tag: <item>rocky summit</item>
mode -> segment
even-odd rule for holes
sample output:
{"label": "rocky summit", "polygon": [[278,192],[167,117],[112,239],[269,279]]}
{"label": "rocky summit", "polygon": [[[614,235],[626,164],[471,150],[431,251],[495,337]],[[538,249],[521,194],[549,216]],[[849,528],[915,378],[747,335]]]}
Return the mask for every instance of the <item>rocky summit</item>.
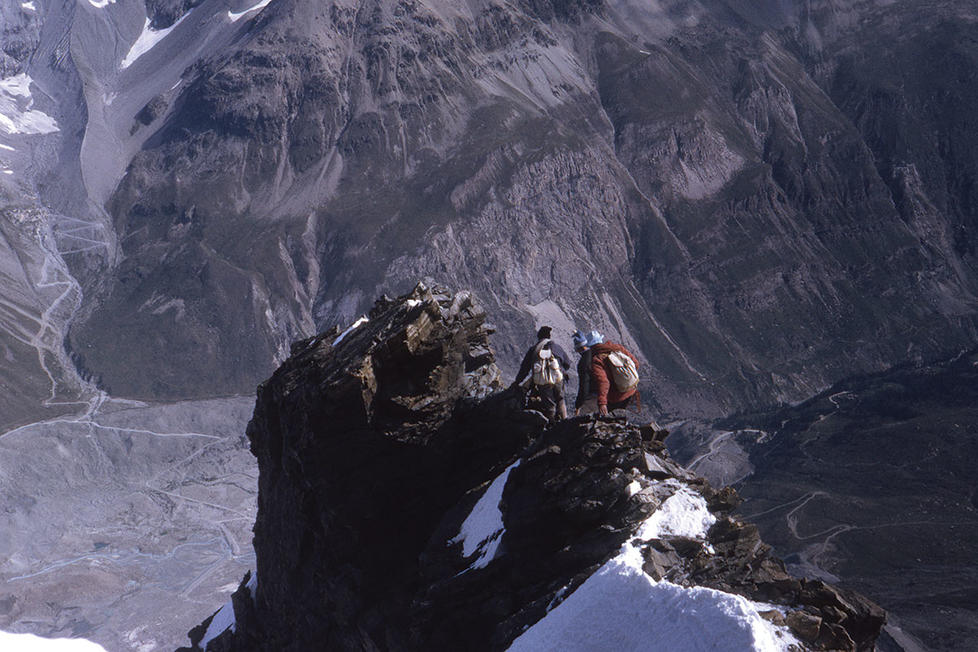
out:
{"label": "rocky summit", "polygon": [[669,458],[663,440],[668,432],[619,417],[578,417],[550,424],[539,413],[522,409],[520,396],[503,388],[488,337],[493,329],[469,294],[419,286],[399,299],[380,298],[371,312],[340,333],[339,328],[293,345],[291,356],[260,389],[248,436],[259,464],[259,507],[255,530],[257,573],[246,577],[228,605],[190,633],[191,650],[489,650],[592,649],[614,627],[619,642],[631,632],[649,642],[642,649],[707,649],[720,640],[728,649],[871,650],[886,617],[883,611],[864,597],[815,580],[792,578],[752,526],[729,516],[740,500],[732,489],[717,490]]}

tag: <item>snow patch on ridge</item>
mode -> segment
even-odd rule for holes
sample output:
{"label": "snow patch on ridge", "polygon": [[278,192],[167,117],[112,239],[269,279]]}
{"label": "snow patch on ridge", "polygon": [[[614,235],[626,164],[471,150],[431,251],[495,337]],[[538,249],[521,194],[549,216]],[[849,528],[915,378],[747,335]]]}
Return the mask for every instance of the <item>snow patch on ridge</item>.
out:
{"label": "snow patch on ridge", "polygon": [[743,597],[704,587],[685,588],[667,581],[657,581],[643,570],[642,542],[668,535],[704,539],[716,519],[708,510],[705,499],[689,487],[674,480],[664,482],[677,490],[639,528],[632,540],[624,544],[618,554],[594,573],[566,599],[514,640],[509,650],[513,652],[639,652],[705,652],[709,650],[751,650],[757,652],[788,652],[802,647],[787,628],[774,625],[759,614],[773,607],[753,602]]}
{"label": "snow patch on ridge", "polygon": [[709,529],[716,521],[716,517],[709,511],[706,501],[702,496],[685,485],[679,485],[677,491],[671,496],[639,527],[636,538],[642,542],[668,535],[685,537],[704,540]]}
{"label": "snow patch on ridge", "polygon": [[458,536],[450,540],[449,544],[463,543],[463,557],[467,558],[478,552],[478,557],[470,564],[469,568],[484,568],[494,559],[504,531],[504,526],[499,504],[510,472],[519,465],[519,459],[503,471],[490,485],[462,524]]}
{"label": "snow patch on ridge", "polygon": [[228,18],[233,22],[235,22],[246,15],[257,10],[263,9],[265,7],[270,4],[271,0],[262,0],[251,7],[240,12],[236,12],[228,11]]}
{"label": "snow patch on ridge", "polygon": [[[208,644],[230,628],[232,632],[236,631],[236,621],[233,604],[233,600],[229,599],[214,616],[199,644],[200,648],[206,651]],[[257,572],[252,572],[251,576],[246,586],[253,602],[255,599],[258,581]]]}
{"label": "snow patch on ridge", "polygon": [[145,20],[143,31],[134,43],[120,65],[123,69],[127,68],[141,56],[150,50],[161,41],[183,21],[190,14],[188,12],[170,26],[160,30],[155,30],[150,27],[151,22],[148,16]]}
{"label": "snow patch on ridge", "polygon": [[331,343],[334,348],[354,330],[363,324],[368,322],[369,320],[366,316],[362,316],[357,320],[345,330]]}
{"label": "snow patch on ridge", "polygon": [[684,588],[666,581],[657,582],[642,570],[642,554],[632,543],[626,543],[619,554],[601,567],[564,601],[516,639],[508,649],[512,652],[595,652],[662,651],[705,652],[715,650],[753,650],[759,652],[786,652],[800,643],[784,628],[776,627],[760,616],[759,605],[739,596],[703,587]]}

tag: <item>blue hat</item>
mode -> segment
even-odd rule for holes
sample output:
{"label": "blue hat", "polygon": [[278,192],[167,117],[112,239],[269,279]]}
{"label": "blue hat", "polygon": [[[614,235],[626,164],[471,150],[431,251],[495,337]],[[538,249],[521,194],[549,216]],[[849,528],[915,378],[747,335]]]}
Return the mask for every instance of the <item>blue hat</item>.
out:
{"label": "blue hat", "polygon": [[575,349],[587,346],[587,336],[577,329],[572,335],[572,340]]}
{"label": "blue hat", "polygon": [[580,331],[575,331],[572,336],[572,340],[575,348],[590,347],[604,342],[604,336],[595,330],[593,330],[585,334]]}
{"label": "blue hat", "polygon": [[571,337],[571,341],[574,342],[574,347],[575,349],[579,348],[583,346],[587,346],[587,335],[586,335],[580,331],[574,331],[574,333]]}

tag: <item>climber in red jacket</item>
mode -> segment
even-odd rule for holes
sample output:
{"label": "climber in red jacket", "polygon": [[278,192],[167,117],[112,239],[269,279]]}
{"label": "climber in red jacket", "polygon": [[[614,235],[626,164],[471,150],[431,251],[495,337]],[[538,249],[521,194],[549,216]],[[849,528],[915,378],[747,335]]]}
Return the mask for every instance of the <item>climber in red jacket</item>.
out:
{"label": "climber in red jacket", "polygon": [[613,342],[605,342],[599,333],[593,331],[586,336],[577,331],[574,335],[575,350],[582,354],[582,363],[590,359],[590,365],[587,369],[588,377],[586,382],[583,376],[584,370],[579,368],[581,383],[575,414],[593,412],[595,406],[601,415],[607,415],[609,410],[624,408],[634,401],[640,400],[636,385],[622,390],[614,381],[614,371],[612,363],[608,358],[613,351],[627,356],[633,363],[636,370],[639,364],[637,358],[621,345]]}
{"label": "climber in red jacket", "polygon": [[637,369],[639,363],[636,357],[621,345],[613,342],[602,342],[591,347],[592,353],[591,374],[597,390],[597,403],[599,414],[607,415],[609,410],[624,408],[630,404],[632,400],[638,397],[637,387],[633,387],[624,391],[620,390],[612,380],[613,371],[608,356],[611,352],[616,351],[628,356],[634,363]]}

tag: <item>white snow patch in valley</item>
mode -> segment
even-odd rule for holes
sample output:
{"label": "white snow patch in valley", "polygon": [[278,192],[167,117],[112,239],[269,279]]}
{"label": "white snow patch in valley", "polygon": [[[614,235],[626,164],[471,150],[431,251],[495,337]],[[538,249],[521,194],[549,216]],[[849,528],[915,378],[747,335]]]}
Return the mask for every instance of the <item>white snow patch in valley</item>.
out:
{"label": "white snow patch in valley", "polygon": [[257,10],[265,8],[272,0],[261,0],[259,3],[241,12],[236,12],[228,11],[228,18],[233,22],[238,20],[247,14]]}
{"label": "white snow patch in valley", "polygon": [[164,303],[157,307],[151,313],[155,315],[160,315],[164,313],[168,310],[175,310],[175,320],[182,320],[185,315],[185,303],[183,299],[177,298]]}
{"label": "white snow patch in valley", "polygon": [[57,123],[53,118],[40,111],[32,109],[33,101],[30,91],[32,80],[27,74],[22,73],[11,77],[0,79],[0,130],[10,134],[43,134],[55,132],[59,130]]}
{"label": "white snow patch in valley", "polygon": [[16,151],[14,147],[0,143],[0,149],[6,150],[9,151]]}
{"label": "white snow patch in valley", "polygon": [[37,10],[35,4],[32,2],[24,2],[20,4],[22,8],[29,11],[36,12]]}
{"label": "white snow patch in valley", "polygon": [[15,652],[106,652],[102,646],[88,640],[77,638],[68,638],[48,639],[29,634],[15,634],[0,631],[0,650]]}
{"label": "white snow patch in valley", "polygon": [[143,31],[134,43],[120,65],[124,69],[128,67],[162,40],[184,20],[189,15],[189,11],[169,27],[159,30],[151,29],[150,24],[151,20],[147,17],[145,20]]}
{"label": "white snow patch in valley", "polygon": [[363,324],[368,322],[369,320],[366,316],[362,316],[345,330],[333,341],[332,346],[334,347],[338,345],[347,335],[357,328]]}
{"label": "white snow patch in valley", "polygon": [[31,98],[30,85],[32,81],[31,77],[25,73],[16,75],[0,80],[0,91],[13,97],[18,97]]}
{"label": "white snow patch in valley", "polygon": [[705,500],[702,496],[684,485],[680,485],[676,492],[671,496],[639,527],[636,538],[642,541],[646,541],[666,535],[679,536],[705,540],[709,528],[716,522],[716,518],[709,510]]}
{"label": "white snow patch in valley", "polygon": [[799,642],[784,628],[776,627],[760,616],[759,608],[765,608],[742,597],[702,587],[684,588],[666,581],[657,582],[642,570],[643,559],[639,549],[626,542],[619,554],[599,569],[565,600],[515,640],[508,650],[515,652],[628,652],[632,651],[691,652],[726,650],[769,652],[786,652]]}
{"label": "white snow patch in valley", "polygon": [[114,3],[116,0],[89,0],[91,5],[97,8],[103,8],[110,4]]}
{"label": "white snow patch in valley", "polygon": [[467,558],[478,552],[478,556],[468,568],[485,568],[494,558],[504,531],[504,526],[499,505],[510,472],[520,464],[518,459],[494,479],[462,524],[459,535],[449,541],[450,544],[463,543],[463,557]]}

